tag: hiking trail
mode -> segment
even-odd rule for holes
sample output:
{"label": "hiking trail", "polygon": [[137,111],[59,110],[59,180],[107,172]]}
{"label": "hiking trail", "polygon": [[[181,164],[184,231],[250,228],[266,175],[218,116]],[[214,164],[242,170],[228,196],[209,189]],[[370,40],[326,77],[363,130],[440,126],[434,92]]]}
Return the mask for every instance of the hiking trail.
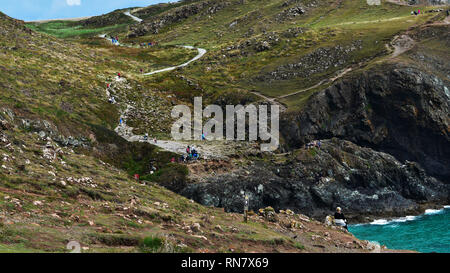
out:
{"label": "hiking trail", "polygon": [[[272,98],[267,97],[263,95],[256,91],[251,92],[260,97],[265,99],[270,102],[277,103],[277,100],[293,96],[302,93],[309,91],[322,85],[322,84],[329,83],[333,82],[341,78],[358,67],[362,67],[364,64],[363,62],[353,66],[349,67],[340,71],[338,74],[331,78],[323,80],[313,86],[284,95]],[[386,44],[386,48],[391,51],[390,56],[387,56],[388,59],[392,59],[410,50],[414,47],[416,43],[407,33],[395,36],[392,41],[388,44]],[[446,25],[450,24],[450,16],[448,16],[442,21],[424,25],[422,26],[437,25]],[[402,17],[397,17],[386,20],[389,21],[400,18]],[[369,22],[379,22],[378,21],[366,21]]]}
{"label": "hiking trail", "polygon": [[[361,67],[365,64],[363,62],[353,66],[349,67],[340,71],[337,75],[331,78],[323,80],[313,86],[284,95],[278,97],[270,98],[263,95],[256,91],[253,91],[252,93],[273,103],[277,103],[277,100],[293,96],[302,93],[306,92],[318,87],[323,84],[333,82],[341,78],[347,74],[352,71],[357,67]],[[409,36],[407,31],[405,34],[395,36],[392,41],[388,44],[386,44],[386,48],[391,51],[390,56],[387,56],[388,59],[392,59],[410,50],[415,46],[416,42]],[[450,24],[450,16],[447,16],[443,21],[435,22],[428,24],[421,25],[424,27],[427,26],[431,26],[446,25]],[[360,23],[373,23],[381,21],[390,21],[399,19],[405,17],[396,17],[394,18],[380,20],[357,22]],[[285,107],[282,111],[286,110]]]}
{"label": "hiking trail", "polygon": [[[126,121],[127,121],[129,114],[135,108],[126,102],[124,105],[126,109],[121,112],[120,117],[121,123],[115,128],[115,132],[129,142],[146,142],[159,147],[164,150],[178,154],[185,154],[186,147],[194,143],[196,148],[199,150],[203,159],[223,159],[227,157],[226,155],[225,149],[220,149],[218,145],[214,145],[204,142],[199,143],[194,141],[189,141],[183,142],[167,140],[158,140],[155,142],[150,135],[146,141],[143,135],[137,135],[133,133],[133,128],[127,125]],[[147,76],[174,70],[178,68],[185,67],[203,57],[207,53],[207,49],[197,48],[190,46],[180,46],[189,49],[198,49],[198,54],[194,58],[180,65],[166,68],[142,74]],[[135,21],[141,23],[143,20],[131,14],[129,11],[123,13],[130,17]],[[113,80],[117,83],[121,82],[126,84],[126,79],[118,76]],[[108,99],[113,98],[107,87],[106,94]],[[106,34],[98,36],[100,37],[109,40]],[[127,46],[127,45],[116,43],[119,46]],[[227,148],[226,144],[223,148]]]}
{"label": "hiking trail", "polygon": [[[166,140],[159,140],[155,143],[151,138],[144,140],[144,135],[137,135],[133,134],[133,128],[128,126],[126,122],[129,112],[133,110],[132,105],[126,104],[126,109],[121,113],[121,117],[122,122],[115,130],[119,135],[128,141],[133,142],[147,142],[157,146],[165,150],[179,154],[184,154],[187,146],[190,142],[182,142]],[[364,65],[364,61],[355,65],[342,69],[333,77],[325,79],[310,87],[287,94],[272,98],[264,95],[255,90],[250,92],[260,97],[269,103],[279,105],[281,112],[285,112],[288,108],[283,104],[277,100],[286,98],[309,91],[322,85],[327,83],[331,83],[341,78],[350,72]],[[415,41],[406,34],[395,36],[391,42],[385,46],[392,52],[386,58],[392,59],[408,51],[414,47]],[[206,158],[223,158],[223,155],[217,145],[208,144],[203,142],[197,145],[202,155]],[[200,48],[196,48],[199,54],[189,61],[180,65],[166,68],[151,72],[145,73],[146,76],[174,70],[178,68],[185,67],[191,63],[203,57],[208,52],[204,49]],[[129,11],[124,14],[133,18],[137,23],[143,20],[134,16]],[[444,21],[434,24],[450,24],[450,17],[446,17]],[[395,20],[403,17],[389,18],[387,21]],[[190,49],[196,49],[191,46],[181,46]],[[358,23],[378,22],[379,20],[374,21],[367,21]],[[125,80],[116,76],[116,81]],[[110,97],[109,91],[105,90],[109,99]],[[106,34],[99,37],[107,39]],[[116,44],[120,46],[126,46],[118,43]]]}
{"label": "hiking trail", "polygon": [[144,20],[142,19],[141,19],[133,15],[132,15],[130,11],[126,11],[128,12],[124,12],[125,15],[130,17],[135,21],[140,23]]}

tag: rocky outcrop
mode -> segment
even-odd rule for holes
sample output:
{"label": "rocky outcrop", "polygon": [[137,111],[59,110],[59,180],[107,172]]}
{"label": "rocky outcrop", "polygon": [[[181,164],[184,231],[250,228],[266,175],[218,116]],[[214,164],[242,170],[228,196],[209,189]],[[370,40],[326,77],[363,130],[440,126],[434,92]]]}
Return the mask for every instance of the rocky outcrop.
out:
{"label": "rocky outcrop", "polygon": [[276,16],[276,20],[279,22],[282,22],[287,20],[291,20],[298,16],[299,16],[305,13],[305,8],[300,5],[299,5],[287,9],[283,11]]}
{"label": "rocky outcrop", "polygon": [[257,38],[251,38],[244,41],[239,44],[235,45],[231,45],[223,49],[222,50],[222,55],[229,57],[242,56],[246,56],[260,52],[268,50],[277,45],[280,41],[280,36],[275,32],[269,32],[271,33],[266,33]]}
{"label": "rocky outcrop", "polygon": [[385,65],[340,81],[325,90],[313,95],[308,104],[302,111],[284,116],[281,123],[282,133],[289,147],[299,147],[311,140],[316,139],[335,137],[346,139],[363,146],[367,146],[393,155],[400,161],[406,160],[419,162],[429,174],[440,178],[445,182],[450,183],[450,141],[449,137],[450,119],[450,93],[447,81],[417,68],[384,64]]}
{"label": "rocky outcrop", "polygon": [[200,14],[209,15],[214,14],[229,5],[231,3],[224,1],[203,1],[201,2],[195,3],[179,7],[171,10],[155,18],[137,25],[130,26],[130,32],[128,36],[131,38],[142,36],[148,34],[157,34],[163,28],[171,24],[179,22],[193,16]]}
{"label": "rocky outcrop", "polygon": [[81,21],[78,23],[85,27],[91,27],[93,28],[110,26],[118,24],[121,24],[132,23],[133,21],[130,17],[124,14],[123,10],[116,10],[116,11],[103,15],[99,16],[95,16]]}
{"label": "rocky outcrop", "polygon": [[270,82],[278,80],[288,80],[298,78],[307,78],[314,74],[321,73],[334,68],[341,67],[349,61],[352,53],[362,49],[362,40],[357,40],[348,45],[344,46],[338,45],[334,47],[320,48],[300,58],[297,62],[281,65],[273,71],[260,75],[255,79],[259,81]]}
{"label": "rocky outcrop", "polygon": [[321,148],[301,149],[294,152],[285,163],[280,163],[261,161],[256,161],[252,165],[222,174],[207,177],[200,181],[190,184],[182,190],[181,194],[207,206],[224,207],[227,211],[242,212],[243,208],[243,193],[250,195],[250,208],[256,211],[260,208],[271,206],[276,210],[288,208],[320,219],[331,212],[338,206],[343,207],[348,215],[358,221],[367,221],[366,216],[391,216],[402,215],[406,213],[419,213],[420,203],[441,202],[448,202],[450,186],[442,183],[433,177],[427,176],[425,172],[417,163],[409,162],[403,164],[390,155],[367,148],[363,148],[350,142],[336,139],[322,141]]}

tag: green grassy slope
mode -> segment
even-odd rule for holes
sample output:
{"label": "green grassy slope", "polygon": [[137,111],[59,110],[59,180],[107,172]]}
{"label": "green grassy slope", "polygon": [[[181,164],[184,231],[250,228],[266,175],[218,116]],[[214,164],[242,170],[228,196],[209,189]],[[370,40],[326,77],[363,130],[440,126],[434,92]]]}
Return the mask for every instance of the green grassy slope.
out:
{"label": "green grassy slope", "polygon": [[[247,101],[242,98],[242,92],[254,90],[271,97],[276,97],[288,94],[313,86],[321,81],[332,77],[341,70],[360,64],[367,64],[389,54],[386,45],[395,35],[413,26],[422,24],[436,15],[427,12],[420,16],[410,16],[411,8],[386,2],[379,6],[368,6],[365,0],[351,1],[347,0],[309,1],[250,1],[231,1],[216,12],[209,13],[207,8],[187,18],[181,19],[160,29],[158,34],[150,33],[129,41],[156,40],[163,44],[186,44],[200,46],[209,50],[207,57],[187,68],[183,73],[193,79],[203,88],[205,96],[215,102],[228,99],[232,101]],[[298,75],[284,79],[273,77],[272,72],[286,72],[283,66],[307,62]],[[149,24],[168,14],[175,14],[179,7],[145,20],[144,24]],[[286,11],[299,6],[303,7],[306,13],[295,16],[287,16]],[[321,64],[309,60],[308,56],[314,56],[323,55],[323,67],[316,69]],[[289,106],[301,105],[305,96],[296,96],[294,100],[289,100]],[[219,1],[208,1],[210,9],[219,5]],[[261,50],[257,47],[268,42],[269,48]],[[337,51],[341,46],[345,51],[352,50],[347,54]],[[425,12],[429,7],[420,6]],[[249,94],[250,100],[255,99]],[[356,42],[356,49],[352,49]]]}
{"label": "green grassy slope", "polygon": [[[162,47],[137,52],[133,49],[123,49],[100,43],[88,45],[96,40],[86,39],[82,45],[31,31],[22,23],[0,13],[0,155],[0,252],[68,252],[66,246],[72,239],[81,243],[83,252],[245,252],[256,251],[275,252],[323,251],[323,246],[317,247],[310,235],[303,235],[299,227],[307,227],[311,234],[322,237],[327,232],[336,238],[339,245],[324,242],[326,248],[332,251],[368,252],[367,244],[354,241],[354,237],[339,230],[335,230],[299,215],[280,215],[280,222],[273,223],[253,214],[249,223],[243,223],[241,215],[224,213],[221,209],[202,207],[151,182],[184,182],[187,171],[185,166],[169,163],[174,155],[147,144],[128,143],[111,130],[116,126],[120,109],[106,102],[105,87],[119,70],[127,78],[126,90],[121,90],[126,99],[146,97],[146,101],[157,101],[152,107],[163,107],[177,101],[167,101],[167,94],[140,80],[142,76],[136,69],[144,63],[143,59],[154,60],[154,65],[171,64],[189,57],[192,52],[173,47],[165,48],[175,54],[162,53]],[[62,144],[49,137],[51,130],[66,137],[72,136],[84,145]],[[140,184],[131,178],[134,173],[148,174],[146,184]],[[150,174],[151,166],[157,167],[155,175]],[[292,233],[298,234],[297,239],[292,239]]]}
{"label": "green grassy slope", "polygon": [[[260,99],[249,91],[256,91],[271,98],[290,94],[315,85],[334,76],[347,68],[370,64],[389,54],[386,45],[394,36],[411,27],[422,24],[434,17],[435,13],[425,13],[420,16],[410,16],[411,7],[393,4],[385,1],[379,6],[368,6],[365,0],[352,1],[348,0],[304,1],[269,0],[262,1],[249,0],[245,1],[185,1],[172,4],[162,4],[139,9],[133,9],[134,14],[144,19],[143,25],[150,25],[162,18],[178,18],[163,24],[157,35],[151,32],[133,39],[125,38],[130,32],[123,28],[112,29],[122,40],[131,43],[155,41],[162,45],[192,45],[204,47],[209,51],[206,57],[181,71],[164,74],[164,91],[172,90],[183,98],[189,100],[195,95],[202,94],[207,101],[218,103],[245,103]],[[292,109],[298,109],[313,91],[280,100]],[[191,90],[175,74],[180,73],[198,86],[197,90]],[[161,77],[156,76],[145,80],[146,84],[158,88],[162,83]],[[94,24],[88,29],[82,29],[78,31],[105,31],[104,26],[96,29]],[[114,13],[102,16],[98,21],[106,22]],[[303,8],[304,13],[291,15],[299,7]],[[293,69],[288,67],[302,62],[302,67]],[[424,12],[432,7],[419,6]],[[198,10],[189,16],[180,16],[184,13],[191,14],[193,10]],[[63,29],[57,36],[65,35]],[[106,28],[116,28],[112,24]],[[136,26],[135,21],[129,25]]]}
{"label": "green grassy slope", "polygon": [[[170,164],[171,153],[163,152],[150,145],[128,143],[111,131],[117,126],[122,106],[108,104],[104,89],[119,71],[128,81],[119,92],[121,100],[134,103],[147,112],[129,121],[139,133],[148,132],[153,135],[166,135],[170,126],[169,117],[172,105],[191,102],[193,96],[203,95],[206,103],[231,104],[248,103],[262,99],[250,91],[256,91],[273,98],[310,87],[346,68],[363,69],[384,60],[390,52],[385,46],[394,36],[410,28],[435,19],[436,14],[410,15],[410,8],[383,2],[382,6],[368,7],[364,0],[328,0],[324,1],[266,0],[229,1],[219,9],[213,9],[220,1],[210,0],[204,11],[164,26],[157,35],[149,33],[133,39],[127,37],[135,23],[122,16],[120,11],[83,22],[71,23],[65,21],[26,25],[0,14],[0,117],[10,125],[0,128],[2,161],[0,171],[0,251],[40,251],[63,252],[68,241],[77,240],[90,248],[83,251],[126,252],[147,251],[151,252],[306,251],[365,251],[352,236],[323,226],[315,221],[303,220],[301,215],[280,215],[283,221],[272,223],[254,215],[250,223],[242,223],[240,215],[225,213],[219,209],[202,207],[150,182],[184,182],[186,170],[183,166]],[[22,123],[46,120],[57,128],[58,134],[85,139],[85,147],[59,147],[50,140],[54,151],[61,149],[53,160],[44,157],[48,139],[38,136],[39,130],[28,127]],[[161,5],[137,10],[134,14],[143,18],[145,25],[187,5],[194,5],[203,1],[186,1],[170,5]],[[181,48],[174,45],[192,45],[208,49],[207,56],[185,68],[148,77],[141,74],[139,70],[150,71],[183,63],[196,55],[196,51]],[[306,104],[309,96],[328,85],[324,84],[309,91],[281,100],[291,110],[297,110]],[[104,33],[115,34],[133,47],[115,47],[97,36]],[[445,56],[441,41],[426,39],[419,45],[434,50]],[[324,240],[319,247],[311,235],[324,236],[327,231],[337,244]],[[130,178],[135,173],[142,173],[149,182],[145,187]],[[137,43],[156,40],[160,45],[150,48],[137,48]],[[159,171],[151,176],[149,163],[152,159]],[[289,15],[299,5],[304,8],[305,14]],[[291,228],[292,220],[301,223],[304,228]],[[200,223],[201,233],[190,228],[196,223]],[[14,119],[8,117],[9,110],[15,115]],[[298,234],[298,240],[292,240],[293,233]],[[114,21],[117,15],[124,21]],[[403,61],[412,61],[402,55]]]}
{"label": "green grassy slope", "polygon": [[28,23],[26,26],[36,31],[42,32],[59,38],[65,38],[80,37],[99,34],[119,32],[125,30],[128,24],[127,23],[108,26],[96,28],[89,28],[82,25],[78,23],[66,21],[50,21],[52,22],[40,23]]}

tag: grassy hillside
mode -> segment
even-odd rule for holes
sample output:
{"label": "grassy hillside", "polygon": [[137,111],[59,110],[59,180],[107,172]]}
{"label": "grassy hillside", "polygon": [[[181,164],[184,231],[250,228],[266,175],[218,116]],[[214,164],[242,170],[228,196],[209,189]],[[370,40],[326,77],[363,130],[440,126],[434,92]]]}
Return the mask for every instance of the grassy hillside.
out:
{"label": "grassy hillside", "polygon": [[[94,151],[63,146],[36,133],[30,133],[14,127],[15,122],[20,122],[16,116],[5,113],[4,107],[1,113],[0,150],[2,157],[0,172],[0,252],[70,252],[66,247],[70,241],[80,242],[83,252],[170,252],[323,252],[369,252],[372,246],[366,242],[361,242],[342,230],[326,226],[303,215],[282,213],[268,218],[251,214],[248,223],[244,223],[242,215],[225,213],[222,209],[204,207],[165,189],[152,182],[139,183],[130,177],[129,173],[142,171],[128,166],[115,167],[116,161],[127,162],[125,157],[144,157],[146,162],[153,158],[158,171],[154,180],[168,181],[174,179],[176,165],[166,165],[171,155],[148,147],[140,150],[121,140],[114,141],[114,136],[96,132],[98,144]],[[116,144],[116,150],[107,152],[101,150]],[[161,171],[171,169],[169,176]]]}
{"label": "grassy hillside", "polygon": [[[384,57],[390,52],[385,48],[395,35],[413,26],[422,24],[434,17],[435,13],[425,13],[420,16],[410,16],[411,8],[386,2],[379,6],[368,6],[365,0],[353,1],[253,1],[229,1],[224,4],[219,1],[208,1],[193,15],[179,18],[175,15],[182,12],[182,8],[199,5],[199,2],[171,9],[154,17],[146,19],[143,24],[132,26],[131,34],[135,28],[145,35],[128,40],[135,41],[156,40],[163,44],[186,44],[200,46],[209,50],[207,57],[185,69],[184,73],[202,87],[205,96],[216,102],[223,97],[232,101],[245,101],[242,92],[256,91],[270,97],[276,97],[293,93],[333,77],[341,71],[359,65],[365,65]],[[168,21],[167,18],[172,18],[173,23],[165,24],[154,35],[152,26],[161,20]],[[304,100],[305,96],[298,95],[289,100],[289,106],[294,108]],[[300,69],[293,69],[288,67],[300,63]],[[301,8],[304,13],[298,13],[297,8]],[[425,12],[429,7],[420,6]],[[173,88],[177,88],[177,83],[173,81]],[[253,101],[252,94],[248,94],[249,99]],[[184,10],[190,11],[191,7]]]}
{"label": "grassy hillside", "polygon": [[[246,104],[263,99],[257,93],[276,98],[294,111],[302,108],[310,95],[328,86],[336,75],[348,70],[357,71],[388,59],[392,50],[387,46],[395,36],[413,27],[442,19],[443,14],[427,13],[420,16],[410,16],[411,8],[385,2],[380,6],[367,6],[366,0],[260,0],[184,1],[132,10],[133,14],[145,20],[139,25],[123,14],[123,10],[77,22],[60,21],[25,24],[0,13],[0,152],[0,252],[65,252],[67,243],[72,240],[79,241],[87,252],[369,252],[372,246],[337,228],[328,227],[301,214],[277,213],[275,219],[267,216],[270,208],[260,215],[252,214],[249,223],[242,222],[242,215],[225,213],[222,209],[203,207],[157,185],[185,183],[189,173],[186,166],[170,162],[175,155],[148,144],[127,142],[114,132],[121,114],[131,105],[135,107],[128,121],[136,134],[148,133],[152,136],[167,137],[171,126],[170,110],[174,104],[191,104],[193,96],[204,96],[205,103],[230,104]],[[198,52],[177,46],[190,45],[207,49],[208,53],[201,59],[183,68],[150,76],[141,73],[181,64],[193,58]],[[435,50],[445,56],[446,50],[441,49],[442,41],[423,37],[420,46]],[[98,34],[118,35],[124,47],[113,46]],[[106,91],[107,84],[117,97],[118,104],[108,104]],[[142,185],[131,178],[137,172],[147,181]],[[253,160],[241,151],[235,152],[245,163]],[[141,48],[139,43],[157,41],[157,46]],[[406,62],[416,57],[399,56]],[[306,89],[296,95],[279,98]],[[119,72],[123,77],[119,80],[115,77]],[[424,11],[429,7],[419,6]]]}
{"label": "grassy hillside", "polygon": [[[292,97],[279,99],[291,109],[299,109],[304,101],[314,92],[330,84],[329,80],[349,68],[353,69],[366,66],[383,58],[390,53],[386,46],[397,34],[411,27],[422,24],[436,16],[436,13],[424,13],[432,7],[416,6],[424,12],[421,16],[411,16],[411,7],[400,5],[385,1],[379,6],[368,6],[366,1],[332,0],[323,1],[309,0],[302,1],[270,0],[260,1],[251,0],[247,1],[184,1],[173,4],[161,4],[144,8],[132,9],[133,14],[145,20],[142,24],[129,23],[130,30],[113,25],[104,25],[88,24],[78,31],[95,32],[111,31],[125,42],[137,44],[141,42],[157,41],[161,45],[193,45],[205,48],[209,51],[206,57],[178,72],[173,72],[144,79],[145,83],[156,88],[163,86],[164,91],[171,90],[182,98],[190,100],[192,96],[202,94],[209,102],[222,103],[246,103],[260,99],[253,92],[276,98],[309,89]],[[196,91],[184,83],[176,73],[182,74],[197,86]],[[121,11],[98,17],[96,21],[109,22],[109,18]],[[130,34],[139,32],[138,38],[126,38]],[[61,37],[65,33],[62,29],[57,35]],[[153,31],[157,25],[157,34]]]}
{"label": "grassy hillside", "polygon": [[27,25],[30,29],[51,35],[59,38],[63,38],[80,37],[99,34],[107,33],[111,33],[125,30],[128,24],[119,24],[115,25],[96,28],[92,28],[84,27],[80,23],[76,22],[64,21],[50,21],[52,22],[40,23],[28,23]]}
{"label": "grassy hillside", "polygon": [[[159,131],[171,124],[156,114],[169,115],[163,110],[173,103],[158,87],[140,81],[142,77],[137,69],[150,59],[156,67],[184,61],[192,52],[173,47],[158,47],[138,52],[131,48],[120,49],[89,37],[80,44],[31,31],[21,22],[0,14],[0,87],[2,92],[0,106],[0,252],[68,252],[66,245],[73,240],[80,242],[83,252],[250,252],[254,251],[319,252],[325,249],[338,252],[368,252],[371,246],[365,242],[353,243],[354,237],[340,230],[329,227],[300,215],[280,215],[278,221],[274,222],[253,214],[249,223],[243,223],[241,215],[224,213],[221,209],[202,207],[153,183],[183,183],[187,174],[186,167],[169,161],[174,155],[147,144],[127,142],[111,130],[117,125],[120,107],[106,102],[105,85],[110,82],[121,100],[138,100],[152,110],[159,109],[151,121]],[[146,179],[145,185],[138,183],[132,177],[137,172]],[[127,81],[114,82],[113,77],[119,71]],[[327,236],[331,236],[336,239],[331,243]],[[153,166],[157,171],[152,174]],[[318,246],[319,237],[322,243]]]}

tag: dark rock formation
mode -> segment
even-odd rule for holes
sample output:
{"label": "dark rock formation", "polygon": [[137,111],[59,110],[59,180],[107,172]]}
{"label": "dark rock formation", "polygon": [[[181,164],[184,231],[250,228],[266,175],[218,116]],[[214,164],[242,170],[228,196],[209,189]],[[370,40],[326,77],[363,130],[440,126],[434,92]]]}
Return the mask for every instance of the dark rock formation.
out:
{"label": "dark rock formation", "polygon": [[320,218],[334,211],[337,206],[342,206],[349,216],[359,221],[366,221],[365,216],[396,216],[408,213],[419,213],[420,203],[441,202],[448,202],[450,185],[442,183],[433,177],[427,176],[424,170],[416,163],[408,162],[404,165],[390,155],[367,148],[360,147],[350,142],[336,139],[322,141],[321,149],[301,149],[295,152],[286,163],[278,164],[273,162],[257,161],[247,168],[209,177],[198,183],[194,183],[181,190],[181,194],[204,205],[222,207],[229,211],[242,212],[243,208],[243,191],[250,196],[250,208],[254,210],[268,206],[278,209],[289,209],[315,217]]}
{"label": "dark rock formation", "polygon": [[450,95],[448,87],[448,82],[418,69],[410,67],[384,65],[383,70],[372,70],[340,81],[323,91],[313,95],[308,104],[301,112],[285,116],[282,121],[283,135],[289,146],[294,147],[300,147],[310,140],[336,137],[349,140],[359,145],[366,146],[391,154],[401,161],[407,160],[419,162],[429,174],[441,178],[445,183],[450,183],[450,142],[449,135],[450,117],[449,113]]}

